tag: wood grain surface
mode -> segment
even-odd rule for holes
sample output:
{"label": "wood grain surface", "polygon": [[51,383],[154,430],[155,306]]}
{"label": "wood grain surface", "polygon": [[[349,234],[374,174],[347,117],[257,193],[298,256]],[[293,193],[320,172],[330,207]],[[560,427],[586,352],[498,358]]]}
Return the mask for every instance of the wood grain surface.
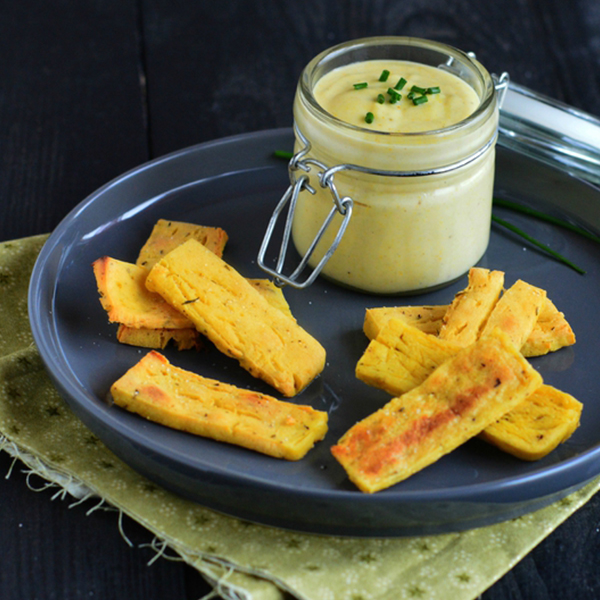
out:
{"label": "wood grain surface", "polygon": [[[24,0],[0,3],[0,241],[51,231],[73,207],[104,183],[147,160],[193,144],[235,134],[292,125],[291,103],[301,69],[315,54],[336,43],[354,38],[375,35],[407,35],[435,39],[474,53],[493,72],[508,71],[513,80],[600,117],[600,4],[595,0],[505,0],[496,3],[471,0],[219,0],[98,0],[38,2]],[[1,534],[0,593],[1,600],[58,599],[196,600],[211,590],[196,572],[181,563],[160,559],[147,566],[154,552],[138,545],[151,541],[151,535],[126,517],[121,527],[135,547],[129,547],[118,531],[116,513],[97,510],[88,515],[89,503],[68,509],[68,501],[54,498],[53,490],[30,491],[44,483],[22,473],[22,464],[0,452],[0,479],[0,530]],[[576,600],[600,597],[600,499],[596,496],[483,595],[484,600]]]}

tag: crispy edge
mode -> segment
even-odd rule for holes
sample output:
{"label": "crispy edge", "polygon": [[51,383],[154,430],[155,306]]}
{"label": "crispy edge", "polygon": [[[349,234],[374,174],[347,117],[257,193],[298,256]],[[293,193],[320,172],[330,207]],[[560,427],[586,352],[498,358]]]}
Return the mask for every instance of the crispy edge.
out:
{"label": "crispy edge", "polygon": [[[398,319],[391,319],[382,330],[376,340],[372,341],[357,366],[357,377],[369,385],[383,389],[394,396],[405,393],[422,383],[431,372],[461,348],[458,344],[438,339],[422,332]],[[546,455],[574,431],[579,421],[574,412],[582,406],[577,400],[558,390],[545,385],[514,409],[506,413],[497,423],[493,423],[480,434],[481,438],[508,453],[525,460],[536,460]],[[555,415],[562,410],[565,421],[556,423],[555,429],[546,428],[545,437],[539,439],[536,444],[527,446],[525,438],[535,439],[542,424],[546,424],[551,412]],[[541,408],[544,404],[548,408],[545,423],[540,423],[540,417],[544,417]]]}
{"label": "crispy edge", "polygon": [[535,327],[521,349],[522,353],[527,357],[532,357],[544,355],[572,345],[576,343],[576,337],[570,325],[562,312],[558,310],[552,301],[546,297]]}
{"label": "crispy edge", "polygon": [[123,344],[146,348],[160,349],[164,349],[170,342],[174,342],[178,350],[182,351],[192,349],[200,350],[202,346],[201,335],[195,328],[175,329],[155,328],[157,329],[143,328],[133,328],[120,323],[117,332],[117,340]]}
{"label": "crispy edge", "polygon": [[482,330],[481,335],[487,335],[497,326],[507,334],[515,346],[520,349],[531,334],[537,321],[546,297],[546,291],[521,280],[517,280],[511,287],[504,292],[493,308]]}
{"label": "crispy edge", "polygon": [[542,384],[542,378],[512,344],[504,332],[496,331],[462,350],[441,365],[419,386],[399,397],[393,399],[382,408],[348,430],[331,450],[350,478],[361,491],[372,493],[394,485],[434,462],[480,432],[488,425],[519,404]]}
{"label": "crispy edge", "polygon": [[485,428],[480,435],[481,439],[518,458],[529,461],[536,461],[546,456],[569,438],[579,426],[583,405],[572,396],[553,387],[545,384],[533,393],[527,399],[494,423]]}
{"label": "crispy edge", "polygon": [[479,336],[481,330],[493,309],[502,291],[504,283],[504,273],[500,271],[493,271],[473,267],[469,272],[467,288],[456,294],[446,313],[443,318],[443,323],[439,333],[440,339],[452,340],[466,346],[476,341]]}
{"label": "crispy edge", "polygon": [[371,341],[356,365],[355,373],[357,378],[369,385],[382,389],[394,396],[403,394],[422,383],[441,363],[450,358],[460,350],[461,346],[454,342],[443,340],[424,332],[401,319],[390,317],[375,339]]}
{"label": "crispy edge", "polygon": [[222,257],[228,238],[227,233],[221,228],[194,224],[185,222],[163,219],[159,219],[155,224],[148,238],[141,248],[136,261],[137,265],[150,269],[167,253],[191,238],[195,239],[201,243],[218,256]]}
{"label": "crispy edge", "polygon": [[110,392],[115,403],[122,408],[165,426],[220,441],[240,446],[275,457],[294,461],[303,458],[312,447],[326,435],[328,415],[309,406],[290,403],[262,394],[210,379],[174,366],[161,354],[152,349],[111,386]]}
{"label": "crispy edge", "polygon": [[[209,338],[221,352],[236,359],[251,375],[262,379],[290,398],[301,391],[324,369],[326,352],[323,346],[294,320],[273,306],[243,277],[234,269],[195,240],[189,240],[170,253],[152,268],[146,282],[148,288],[159,293],[192,321],[198,330]],[[216,304],[229,315],[227,320],[214,309]],[[256,332],[260,333],[261,339],[256,339]]]}
{"label": "crispy edge", "polygon": [[363,325],[363,330],[368,339],[372,340],[376,338],[378,334],[388,321],[393,318],[399,318],[427,334],[438,335],[440,329],[442,324],[442,320],[448,309],[448,305],[425,305],[421,306],[411,306],[379,307],[366,309]]}
{"label": "crispy edge", "polygon": [[[109,321],[136,328],[143,327],[153,328],[160,327],[171,329],[189,328],[193,325],[186,317],[170,305],[159,295],[147,290],[145,284],[146,270],[136,265],[105,256],[93,261],[92,266],[99,294],[99,299],[102,306],[107,313]],[[111,277],[124,277],[130,287],[151,310],[133,310],[128,308],[126,300],[130,300],[127,292],[123,294],[122,288],[115,289]]]}

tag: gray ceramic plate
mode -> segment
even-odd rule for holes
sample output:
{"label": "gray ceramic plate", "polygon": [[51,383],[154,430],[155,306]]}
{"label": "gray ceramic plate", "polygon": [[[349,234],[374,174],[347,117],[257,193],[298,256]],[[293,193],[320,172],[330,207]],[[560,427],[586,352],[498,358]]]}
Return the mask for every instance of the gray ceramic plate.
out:
{"label": "gray ceramic plate", "polygon": [[[328,353],[327,369],[296,400],[330,412],[330,432],[301,462],[285,462],[150,423],[105,402],[109,386],[142,356],[142,350],[118,344],[98,299],[91,263],[103,254],[132,262],[158,217],[225,227],[231,237],[225,256],[244,276],[263,276],[256,264],[257,251],[273,207],[287,185],[286,162],[271,157],[274,150],[292,147],[292,131],[285,129],[234,137],[192,147],[143,165],[101,188],[73,210],[50,237],[35,266],[30,287],[30,319],[36,343],[55,384],[77,415],[122,459],[154,481],[204,505],[244,519],[297,530],[347,535],[410,535],[461,530],[503,520],[536,509],[581,486],[600,471],[600,385],[596,357],[600,328],[600,246],[567,231],[518,215],[502,213],[588,270],[585,277],[578,274],[494,227],[490,246],[480,265],[506,271],[508,284],[519,278],[547,289],[550,297],[567,316],[579,337],[575,346],[532,361],[548,382],[574,395],[585,404],[581,426],[569,441],[540,462],[522,462],[475,439],[406,481],[372,496],[356,491],[328,449],[353,423],[384,404],[389,397],[355,380],[353,367],[368,343],[361,330],[365,307],[407,302],[407,298],[391,299],[351,292],[319,279],[307,291],[285,290],[289,303],[299,322],[322,342]],[[499,149],[496,193],[572,218],[597,232],[600,228],[600,191],[580,181],[510,151]],[[208,345],[202,352],[166,350],[167,357],[178,366],[267,393],[274,392]],[[463,278],[447,288],[409,299],[412,304],[447,304],[467,280]]]}

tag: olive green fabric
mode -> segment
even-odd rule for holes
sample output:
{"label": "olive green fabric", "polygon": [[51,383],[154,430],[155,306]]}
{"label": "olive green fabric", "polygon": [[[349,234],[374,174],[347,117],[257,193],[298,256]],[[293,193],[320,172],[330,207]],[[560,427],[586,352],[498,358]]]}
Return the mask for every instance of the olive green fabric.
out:
{"label": "olive green fabric", "polygon": [[[384,600],[450,598],[457,600],[474,599],[515,565],[531,549],[593,495],[600,487],[600,479],[549,507],[504,523],[457,534],[395,539],[354,539],[296,533],[254,524],[221,515],[161,489],[123,464],[77,419],[57,393],[47,375],[31,337],[27,315],[27,286],[33,263],[46,238],[39,236],[0,244],[0,447],[22,460],[33,471],[82,501],[92,503],[107,502],[143,525],[154,534],[158,560],[164,551],[171,557],[175,554],[202,572],[224,598],[268,600],[281,600],[287,593],[306,600]],[[115,528],[121,522],[115,516]]]}

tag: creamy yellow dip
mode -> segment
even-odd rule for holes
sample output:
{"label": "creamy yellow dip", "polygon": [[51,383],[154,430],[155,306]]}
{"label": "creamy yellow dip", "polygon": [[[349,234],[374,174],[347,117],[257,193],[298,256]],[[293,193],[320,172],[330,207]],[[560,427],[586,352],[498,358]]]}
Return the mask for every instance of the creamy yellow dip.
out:
{"label": "creamy yellow dip", "polygon": [[[316,100],[327,112],[346,123],[379,131],[407,133],[429,131],[444,128],[463,120],[475,111],[480,102],[476,91],[457,76],[437,68],[408,61],[371,60],[352,64],[332,71],[319,80],[313,92]],[[413,86],[423,89],[435,88],[440,93],[425,93],[426,102],[416,104],[408,97]],[[405,82],[401,90],[393,89],[402,78]],[[374,116],[372,123],[366,123],[365,116],[370,113]],[[384,72],[388,73],[385,81],[379,80]],[[414,98],[418,98],[424,94],[416,92]],[[397,94],[402,96],[394,102]]]}
{"label": "creamy yellow dip", "polygon": [[[497,123],[497,107],[494,101],[488,109],[467,122],[463,120],[479,108],[481,94],[450,72],[412,62],[376,60],[350,64],[325,74],[313,87],[314,98],[325,112],[316,109],[300,90],[293,105],[296,125],[311,144],[309,156],[330,167],[340,164],[353,164],[386,171],[421,171],[454,163],[472,155],[494,139]],[[335,174],[334,181],[340,195],[354,199],[354,211],[340,245],[322,271],[325,276],[350,287],[381,294],[412,292],[435,287],[458,278],[481,258],[488,246],[494,174],[494,148],[492,142],[489,149],[468,165],[443,174],[402,177],[368,174],[354,170],[342,170]],[[333,205],[330,191],[319,184],[317,169],[312,167],[309,180],[316,194],[305,191],[299,195],[292,231],[295,246],[303,256]],[[342,217],[338,215],[309,263],[314,266],[332,242]],[[426,104],[415,105],[407,96],[413,85],[423,88],[439,87],[440,93],[428,95]],[[400,102],[390,103],[387,89],[396,85],[401,76],[406,79]],[[383,69],[390,71],[387,82],[379,82]],[[368,83],[367,87],[355,90],[354,83]],[[373,113],[372,124],[365,121],[366,113]],[[385,103],[378,103],[378,94],[384,94]],[[460,126],[447,128],[462,121]]]}

